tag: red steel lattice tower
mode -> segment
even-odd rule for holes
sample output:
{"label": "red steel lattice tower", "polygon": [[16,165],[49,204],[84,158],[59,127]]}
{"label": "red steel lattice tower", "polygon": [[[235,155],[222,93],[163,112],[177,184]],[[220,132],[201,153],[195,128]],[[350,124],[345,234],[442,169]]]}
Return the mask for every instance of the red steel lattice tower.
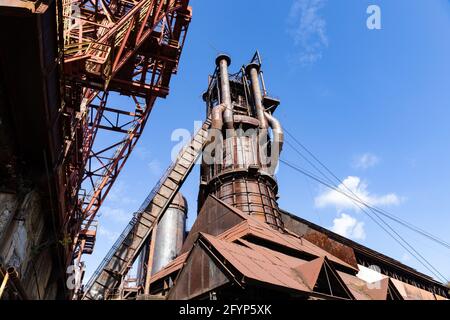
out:
{"label": "red steel lattice tower", "polygon": [[[186,0],[63,0],[58,10],[60,47],[64,59],[62,88],[65,102],[62,108],[65,144],[63,166],[63,176],[66,230],[66,234],[73,244],[67,248],[68,261],[74,257],[79,260],[83,253],[91,253],[95,240],[95,216],[143,131],[149,115],[157,98],[167,97],[171,77],[176,71],[191,17],[191,9]],[[95,139],[104,134],[109,134],[107,141],[115,140],[108,145],[97,146]],[[120,95],[128,97],[128,101],[118,107],[115,97]]]}

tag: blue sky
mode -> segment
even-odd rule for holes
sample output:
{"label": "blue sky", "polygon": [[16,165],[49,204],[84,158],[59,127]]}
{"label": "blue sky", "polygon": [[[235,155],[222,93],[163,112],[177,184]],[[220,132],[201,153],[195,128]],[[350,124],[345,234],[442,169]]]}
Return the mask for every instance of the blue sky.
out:
{"label": "blue sky", "polygon": [[[194,131],[194,121],[203,121],[205,109],[201,96],[207,85],[207,75],[213,71],[215,56],[220,52],[228,53],[232,58],[231,72],[247,62],[257,48],[261,53],[265,78],[269,93],[282,101],[275,114],[286,127],[360,197],[450,242],[450,141],[450,89],[450,3],[443,0],[294,0],[274,2],[267,0],[200,1],[191,0],[193,15],[178,74],[172,78],[170,95],[167,99],[157,101],[143,135],[100,211],[100,227],[94,255],[84,257],[87,264],[86,281],[170,162],[171,151],[178,141],[171,141],[171,134],[177,127]],[[280,207],[327,228],[331,228],[365,245],[395,258],[425,273],[430,273],[358,209],[341,197],[282,164],[277,174],[280,190]],[[396,225],[392,225],[449,280],[450,276],[450,256],[448,250]],[[188,227],[195,221],[199,171],[197,165],[181,190],[190,203]],[[381,9],[382,30],[370,30],[366,28],[367,6],[376,3]],[[286,145],[281,158],[311,170],[307,163]]]}

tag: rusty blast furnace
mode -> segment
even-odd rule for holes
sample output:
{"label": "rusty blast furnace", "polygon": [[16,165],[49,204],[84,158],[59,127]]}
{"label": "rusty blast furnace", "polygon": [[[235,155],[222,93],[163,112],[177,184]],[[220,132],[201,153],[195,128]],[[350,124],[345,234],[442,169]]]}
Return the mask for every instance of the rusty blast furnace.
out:
{"label": "rusty blast furnace", "polygon": [[[278,158],[283,142],[283,131],[279,122],[272,114],[279,102],[262,94],[265,89],[263,76],[260,70],[259,58],[256,54],[253,61],[236,74],[229,75],[228,69],[231,59],[226,55],[219,55],[216,60],[216,70],[210,79],[208,88],[203,97],[207,106],[207,116],[212,118],[210,138],[204,151],[203,156],[198,207],[202,207],[208,195],[212,195],[277,229],[283,227],[277,202],[277,195],[278,187],[274,175],[274,170],[278,163]],[[270,127],[272,131],[272,143],[268,135]]]}
{"label": "rusty blast furnace", "polygon": [[[200,151],[202,156],[197,218],[185,239],[177,257],[171,261],[164,259],[162,268],[155,268],[155,261],[169,249],[158,242],[159,227],[168,213],[164,213],[156,226],[155,241],[148,244],[149,266],[153,255],[153,268],[150,273],[147,267],[143,294],[137,295],[137,299],[220,299],[224,300],[273,299],[329,299],[362,300],[448,299],[448,293],[445,287],[432,279],[401,263],[280,209],[277,202],[278,187],[275,174],[284,140],[282,127],[274,114],[280,102],[267,94],[259,54],[256,53],[250,63],[234,74],[229,73],[230,58],[224,54],[217,56],[215,72],[209,78],[208,87],[203,96],[206,106],[206,124],[193,139],[191,145],[184,149],[167,174],[175,176],[192,167],[193,162],[184,161],[187,154],[193,154],[193,145],[202,143]],[[165,235],[165,242],[175,248],[180,236],[179,230]],[[369,268],[374,265],[379,267],[376,272]],[[178,188],[187,176],[183,175],[183,179],[178,182]],[[171,185],[165,179],[162,185]],[[205,126],[210,127],[206,134],[204,130]],[[145,263],[140,266],[145,270]]]}
{"label": "rusty blast furnace", "polygon": [[[228,71],[232,59],[219,54],[205,94],[206,120],[158,182],[138,209],[88,281],[84,281],[84,255],[93,253],[97,232],[97,214],[142,134],[155,103],[168,95],[172,77],[176,74],[192,15],[188,0],[110,0],[102,1],[60,0],[0,0],[0,37],[3,41],[0,51],[0,300],[55,299],[208,299],[243,300],[264,298],[293,299],[404,300],[408,299],[445,300],[450,298],[448,287],[402,263],[280,209],[277,202],[278,186],[274,176],[283,144],[283,129],[274,114],[280,102],[267,94],[258,53],[234,75]],[[180,189],[201,154],[202,158],[197,218],[188,234],[185,230],[185,223],[188,209]],[[128,273],[136,264],[138,271],[137,277]]]}

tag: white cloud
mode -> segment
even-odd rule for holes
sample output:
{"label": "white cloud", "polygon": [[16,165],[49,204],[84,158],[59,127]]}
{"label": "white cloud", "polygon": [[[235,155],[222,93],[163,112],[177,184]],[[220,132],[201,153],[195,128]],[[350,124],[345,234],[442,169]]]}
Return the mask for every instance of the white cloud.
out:
{"label": "white cloud", "polygon": [[322,57],[322,52],[328,45],[328,38],[326,34],[326,22],[320,14],[320,10],[324,7],[326,0],[295,0],[292,4],[288,18],[288,33],[292,38],[294,42],[294,46],[299,50],[296,55],[295,60],[302,65],[308,65],[314,63]]}
{"label": "white cloud", "polygon": [[380,161],[379,157],[371,153],[365,153],[355,158],[353,165],[355,168],[362,169],[367,169],[371,167],[376,166]]}
{"label": "white cloud", "polygon": [[116,240],[118,238],[119,234],[116,232],[111,231],[103,226],[100,226],[98,229],[98,234],[106,239],[107,241],[112,242]]}
{"label": "white cloud", "polygon": [[360,240],[364,240],[366,236],[364,228],[364,223],[357,220],[346,213],[341,213],[340,217],[333,219],[333,225],[331,228],[332,231],[337,233],[345,237]]}
{"label": "white cloud", "polygon": [[150,161],[147,165],[150,172],[152,174],[156,176],[160,176],[161,175],[163,170],[162,169],[161,164],[158,160],[154,159],[155,160]]}
{"label": "white cloud", "polygon": [[109,202],[114,204],[117,206],[128,205],[137,203],[137,200],[129,196],[127,196],[131,193],[129,192],[127,184],[126,184],[122,181],[116,181],[114,185],[108,194],[107,199]]}
{"label": "white cloud", "polygon": [[146,160],[150,157],[151,153],[150,152],[146,147],[141,146],[137,146],[134,148],[134,152],[140,160]]}
{"label": "white cloud", "polygon": [[147,163],[147,167],[152,175],[159,176],[162,174],[163,170],[161,164],[161,163],[158,159],[154,158],[152,158],[152,154],[147,148],[140,146],[134,149],[137,156],[140,160],[145,161],[150,161]]}
{"label": "white cloud", "polygon": [[360,200],[372,206],[380,206],[397,205],[401,203],[403,199],[402,199],[394,193],[391,193],[379,196],[372,194],[368,191],[367,186],[359,177],[353,176],[349,176],[337,188],[340,192],[335,190],[325,190],[315,198],[315,207],[322,208],[330,206],[335,206],[338,211],[351,209],[357,211],[361,210],[357,203],[356,203],[348,197],[341,193],[342,192],[352,197]]}
{"label": "white cloud", "polygon": [[107,206],[103,205],[100,210],[100,217],[101,215],[104,219],[107,218],[109,222],[110,220],[120,223],[126,222],[130,221],[132,216],[133,212],[127,212],[124,210],[120,208],[114,208]]}

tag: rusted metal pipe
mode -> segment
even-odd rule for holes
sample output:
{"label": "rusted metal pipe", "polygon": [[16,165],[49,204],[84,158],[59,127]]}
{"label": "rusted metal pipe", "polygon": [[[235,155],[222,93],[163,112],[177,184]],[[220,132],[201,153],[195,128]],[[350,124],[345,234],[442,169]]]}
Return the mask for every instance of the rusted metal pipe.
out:
{"label": "rusted metal pipe", "polygon": [[272,130],[273,140],[271,144],[270,164],[271,165],[267,167],[270,174],[274,174],[274,173],[279,161],[279,157],[283,146],[284,138],[283,130],[280,123],[274,116],[267,112],[264,113],[264,114]]}
{"label": "rusted metal pipe", "polygon": [[231,61],[230,57],[224,54],[220,54],[216,59],[216,64],[219,68],[220,79],[221,101],[225,106],[225,109],[223,115],[224,122],[227,129],[234,129],[233,120],[233,108],[231,98],[229,79],[228,72],[228,66],[230,65]]}
{"label": "rusted metal pipe", "polygon": [[273,144],[276,144],[278,147],[278,155],[280,154],[283,146],[284,140],[284,135],[282,127],[278,119],[277,119],[271,114],[267,112],[264,112],[265,117],[267,120],[272,130],[273,136]]}
{"label": "rusted metal pipe", "polygon": [[264,113],[265,111],[262,102],[262,97],[258,73],[259,75],[259,70],[260,66],[256,63],[252,63],[246,66],[246,71],[249,75],[252,87],[253,94],[255,105],[256,114],[259,121],[260,122],[259,126],[262,130],[267,128],[267,122]]}
{"label": "rusted metal pipe", "polygon": [[14,267],[9,267],[7,270],[10,280],[13,284],[16,290],[20,297],[24,300],[28,300],[27,295],[21,284],[18,274],[18,273]]}
{"label": "rusted metal pipe", "polygon": [[212,129],[215,129],[222,130],[223,124],[223,112],[224,112],[226,107],[225,104],[221,104],[216,106],[212,109],[212,126],[211,124]]}

